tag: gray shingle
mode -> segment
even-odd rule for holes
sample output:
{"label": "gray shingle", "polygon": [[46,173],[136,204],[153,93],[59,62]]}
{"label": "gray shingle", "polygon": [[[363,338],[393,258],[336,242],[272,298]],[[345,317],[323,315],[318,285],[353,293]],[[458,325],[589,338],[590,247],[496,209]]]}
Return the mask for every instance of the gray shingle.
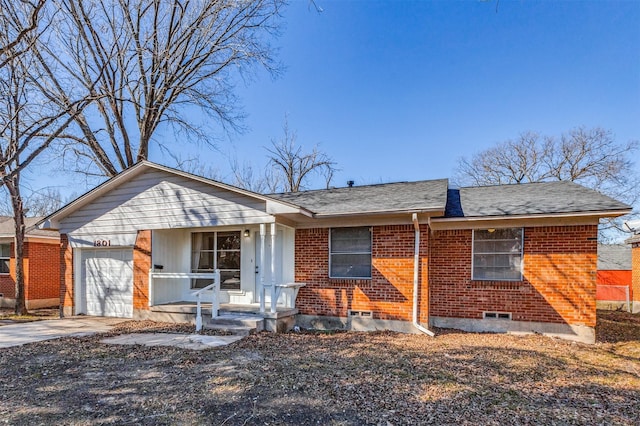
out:
{"label": "gray shingle", "polygon": [[295,193],[271,194],[270,197],[291,203],[304,208],[318,215],[334,215],[357,214],[384,212],[388,213],[410,211],[444,211],[446,203],[448,181],[446,179],[408,182],[338,188],[324,190],[304,191]]}
{"label": "gray shingle", "polygon": [[568,181],[557,181],[553,182],[545,182],[510,185],[460,188],[457,193],[450,194],[446,213],[447,217],[489,217],[513,215],[527,215],[611,211],[632,209],[631,207],[596,191]]}
{"label": "gray shingle", "polygon": [[[34,237],[38,236],[45,237],[59,237],[59,233],[56,231],[42,230],[33,227],[42,219],[42,217],[25,217],[26,235]],[[0,216],[0,237],[11,237],[15,235],[15,228],[13,218],[12,216]]]}
{"label": "gray shingle", "polygon": [[624,244],[598,244],[598,253],[597,270],[631,270],[632,257],[631,246]]}

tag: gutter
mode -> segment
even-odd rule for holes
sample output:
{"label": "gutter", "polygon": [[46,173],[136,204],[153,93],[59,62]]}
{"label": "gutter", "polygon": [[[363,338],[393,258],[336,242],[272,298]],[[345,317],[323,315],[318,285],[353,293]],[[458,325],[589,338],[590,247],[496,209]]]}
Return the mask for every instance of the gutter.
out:
{"label": "gutter", "polygon": [[420,231],[417,214],[413,212],[412,216],[412,220],[414,227],[415,236],[414,249],[414,270],[413,285],[414,283],[413,292],[413,315],[412,322],[414,327],[420,331],[434,338],[435,334],[431,331],[419,324],[418,319],[418,310],[419,270],[419,259],[420,237]]}
{"label": "gutter", "polygon": [[472,222],[492,220],[521,220],[526,219],[549,218],[576,217],[616,217],[631,213],[632,209],[625,209],[623,210],[612,210],[590,211],[551,213],[521,214],[519,215],[491,215],[483,216],[461,217],[441,217],[433,218],[432,220],[434,224],[455,222]]}

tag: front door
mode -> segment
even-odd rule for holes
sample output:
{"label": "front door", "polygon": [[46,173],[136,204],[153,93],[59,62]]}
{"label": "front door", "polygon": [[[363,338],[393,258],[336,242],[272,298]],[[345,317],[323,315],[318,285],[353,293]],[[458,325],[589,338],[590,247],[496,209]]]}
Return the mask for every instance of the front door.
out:
{"label": "front door", "polygon": [[[272,276],[274,276],[276,284],[282,282],[282,248],[283,234],[282,230],[277,230],[276,236],[275,250],[272,251],[272,239],[270,235],[265,235],[264,240],[265,251],[263,261],[261,255],[261,246],[262,248],[261,237],[257,231],[255,234],[256,284],[256,293],[255,302],[259,304],[260,298],[260,291],[262,283],[268,286],[272,284]],[[275,275],[272,275],[272,266],[271,266],[272,252],[275,260],[274,265]],[[266,302],[270,303],[270,291],[267,286],[266,297]]]}

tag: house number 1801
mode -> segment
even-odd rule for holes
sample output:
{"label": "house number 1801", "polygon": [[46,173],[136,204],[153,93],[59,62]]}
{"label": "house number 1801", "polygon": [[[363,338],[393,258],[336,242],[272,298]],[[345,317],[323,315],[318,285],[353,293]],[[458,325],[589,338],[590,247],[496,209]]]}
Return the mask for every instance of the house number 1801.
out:
{"label": "house number 1801", "polygon": [[111,245],[111,244],[110,240],[94,240],[94,247],[107,247]]}

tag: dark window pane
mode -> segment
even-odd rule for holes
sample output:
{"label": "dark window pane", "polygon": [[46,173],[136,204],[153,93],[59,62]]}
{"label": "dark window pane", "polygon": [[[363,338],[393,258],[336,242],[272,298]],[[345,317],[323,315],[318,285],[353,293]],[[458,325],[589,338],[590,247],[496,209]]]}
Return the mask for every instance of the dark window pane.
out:
{"label": "dark window pane", "polygon": [[218,235],[218,243],[217,250],[240,250],[240,232],[219,232]]}
{"label": "dark window pane", "polygon": [[238,251],[225,252],[225,251],[221,252],[219,251],[217,255],[217,269],[240,269],[240,252]]}
{"label": "dark window pane", "polygon": [[331,277],[340,278],[371,278],[371,255],[367,254],[333,254],[331,257]]}
{"label": "dark window pane", "polygon": [[[238,290],[241,288],[240,281],[241,253],[240,248],[241,238],[241,234],[238,230],[237,232],[218,232],[192,233],[192,272],[210,272],[217,268],[221,270],[221,282],[220,287],[224,290]],[[192,279],[192,288],[204,288],[212,283],[213,279]]]}
{"label": "dark window pane", "polygon": [[474,230],[473,257],[473,279],[480,280],[518,280],[522,279],[521,269],[522,255],[522,228],[504,228],[506,229],[484,230]]}
{"label": "dark window pane", "polygon": [[198,254],[198,259],[197,268],[195,269],[202,270],[212,270],[214,269],[213,252],[201,252]]}
{"label": "dark window pane", "polygon": [[11,255],[11,244],[0,244],[0,258],[9,258]]}
{"label": "dark window pane", "polygon": [[4,274],[8,274],[10,271],[10,266],[9,268],[10,260],[8,259],[0,259],[0,273]]}
{"label": "dark window pane", "polygon": [[331,253],[364,253],[371,252],[371,233],[369,227],[360,227],[358,228],[335,228],[331,229]]}

